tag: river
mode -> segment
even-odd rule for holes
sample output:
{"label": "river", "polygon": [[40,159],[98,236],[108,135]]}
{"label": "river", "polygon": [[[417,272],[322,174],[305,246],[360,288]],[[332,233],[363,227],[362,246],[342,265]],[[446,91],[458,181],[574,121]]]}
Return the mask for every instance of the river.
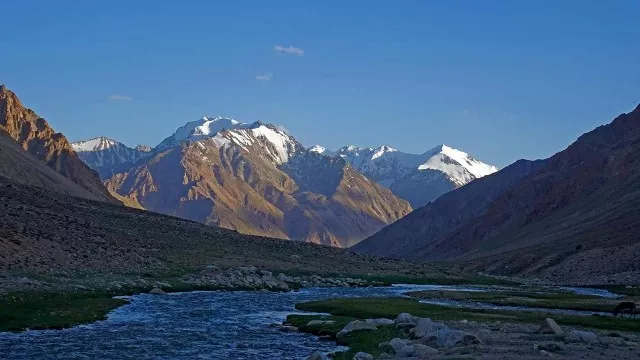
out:
{"label": "river", "polygon": [[480,288],[452,286],[408,285],[397,285],[390,287],[364,288],[310,288],[295,292],[280,293],[264,292],[200,292],[176,293],[162,296],[143,294],[130,297],[131,303],[112,311],[106,320],[62,330],[37,330],[18,333],[0,333],[0,359],[209,359],[231,359],[238,360],[261,359],[305,359],[313,351],[329,352],[338,350],[334,342],[320,340],[311,335],[300,333],[284,333],[268,324],[282,322],[288,314],[295,313],[295,303],[331,298],[376,296],[381,297],[398,296],[405,292],[423,290],[452,290],[483,291]]}

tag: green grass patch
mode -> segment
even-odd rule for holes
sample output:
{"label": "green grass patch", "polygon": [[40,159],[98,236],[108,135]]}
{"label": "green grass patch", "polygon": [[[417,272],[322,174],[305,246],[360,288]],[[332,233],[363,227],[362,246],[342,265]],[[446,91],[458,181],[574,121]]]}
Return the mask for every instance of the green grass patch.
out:
{"label": "green grass patch", "polygon": [[431,304],[423,304],[414,299],[400,298],[352,298],[350,299],[333,299],[297,304],[295,308],[305,311],[323,312],[338,316],[344,316],[358,318],[395,318],[399,313],[407,312],[417,316],[430,318],[437,321],[464,320],[484,322],[491,321],[514,322],[542,324],[544,318],[551,317],[561,325],[575,326],[622,331],[640,331],[640,321],[627,318],[617,318],[606,316],[584,316],[557,314],[548,314],[543,312],[498,310],[488,309],[463,309]]}
{"label": "green grass patch", "polygon": [[70,293],[66,294],[54,293],[11,293],[0,297],[0,331],[19,331],[27,329],[61,329],[84,323],[92,322],[105,319],[107,313],[120,306],[128,303],[124,300],[112,298],[112,294],[106,293]]}

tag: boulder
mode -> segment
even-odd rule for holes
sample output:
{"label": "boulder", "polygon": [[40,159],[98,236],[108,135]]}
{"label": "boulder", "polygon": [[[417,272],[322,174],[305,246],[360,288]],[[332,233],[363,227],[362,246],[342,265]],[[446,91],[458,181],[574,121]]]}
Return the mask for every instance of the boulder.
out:
{"label": "boulder", "polygon": [[358,352],[353,358],[353,360],[374,360],[374,357],[370,354],[363,352]]}
{"label": "boulder", "polygon": [[598,338],[596,334],[592,332],[587,331],[583,331],[573,330],[569,332],[565,338],[565,341],[570,342],[575,342],[594,343],[598,342]]}
{"label": "boulder", "polygon": [[401,313],[396,317],[395,322],[396,325],[401,324],[406,324],[415,325],[417,321],[417,318],[412,315],[408,313]]}
{"label": "boulder", "polygon": [[155,287],[148,293],[156,295],[161,295],[166,293],[162,290],[162,289],[158,287]]}
{"label": "boulder", "polygon": [[354,331],[363,330],[376,330],[378,326],[371,324],[367,323],[361,320],[354,320],[346,325],[341,331],[336,334],[336,337],[339,339],[343,338],[350,333]]}
{"label": "boulder", "polygon": [[403,339],[398,338],[394,338],[387,343],[393,350],[393,352],[396,356],[396,358],[408,357],[412,357],[415,352],[415,347],[410,341]]}
{"label": "boulder", "polygon": [[548,334],[562,335],[564,333],[563,332],[559,325],[552,319],[551,318],[547,318],[539,329],[538,331],[539,333]]}
{"label": "boulder", "polygon": [[323,360],[327,359],[318,351],[315,351],[306,359],[309,360]]}
{"label": "boulder", "polygon": [[364,321],[369,324],[371,324],[377,326],[384,326],[393,325],[394,323],[394,321],[390,319],[382,318],[379,318],[375,319],[365,319]]}
{"label": "boulder", "polygon": [[444,329],[449,329],[445,324],[438,322],[434,322],[428,318],[418,318],[416,322],[416,326],[412,329],[410,333],[413,338],[422,338],[428,335],[432,335],[439,330]]}

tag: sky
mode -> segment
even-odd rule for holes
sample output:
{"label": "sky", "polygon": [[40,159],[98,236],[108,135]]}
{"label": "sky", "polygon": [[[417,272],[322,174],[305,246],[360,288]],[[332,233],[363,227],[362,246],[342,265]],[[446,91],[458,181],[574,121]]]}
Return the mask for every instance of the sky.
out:
{"label": "sky", "polygon": [[416,154],[443,143],[465,151],[483,161],[503,167],[520,158],[545,158],[563,149],[583,133],[635,108],[640,102],[640,0],[435,1],[421,0],[283,1],[135,1],[23,0],[3,3],[0,42],[0,79],[29,106],[72,141],[105,135],[129,145],[155,145],[184,123],[206,116],[227,116],[247,122],[260,121],[283,125],[304,145],[320,144],[332,150],[348,144],[373,147],[385,144]]}

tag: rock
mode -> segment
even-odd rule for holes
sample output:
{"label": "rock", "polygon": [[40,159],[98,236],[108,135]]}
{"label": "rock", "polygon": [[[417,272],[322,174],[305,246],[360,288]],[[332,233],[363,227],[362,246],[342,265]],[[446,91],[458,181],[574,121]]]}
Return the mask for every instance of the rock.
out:
{"label": "rock", "polygon": [[436,343],[439,348],[447,348],[457,346],[463,346],[479,344],[482,342],[474,335],[460,330],[453,330],[446,328],[444,328],[437,331],[436,336]]}
{"label": "rock", "polygon": [[307,325],[308,326],[320,325],[331,324],[335,323],[335,321],[331,320],[312,320],[308,322]]}
{"label": "rock", "polygon": [[379,318],[375,319],[365,319],[364,321],[369,324],[371,324],[377,326],[384,326],[393,325],[394,323],[394,321],[390,319],[382,318]]}
{"label": "rock", "polygon": [[306,359],[309,360],[323,360],[327,359],[318,351],[315,351]]}
{"label": "rock", "polygon": [[294,255],[296,254],[290,256],[291,261],[292,260],[294,261],[298,261],[302,258],[301,257],[300,255]]}
{"label": "rock", "polygon": [[279,325],[279,330],[283,332],[297,332],[299,331],[297,327],[290,325],[281,325],[280,327]]}
{"label": "rock", "polygon": [[413,344],[414,348],[414,352],[413,356],[414,356],[420,359],[429,357],[429,355],[437,354],[438,350],[426,345],[420,344]]}
{"label": "rock", "polygon": [[160,295],[165,294],[165,293],[162,289],[158,287],[154,287],[149,293],[149,294]]}
{"label": "rock", "polygon": [[540,355],[544,357],[550,357],[551,355],[550,353],[544,350],[540,350]]}
{"label": "rock", "polygon": [[374,357],[370,354],[363,352],[358,352],[353,358],[353,360],[374,360]]}
{"label": "rock", "polygon": [[410,341],[403,339],[398,338],[394,338],[387,343],[392,348],[396,358],[407,357],[412,357],[415,351],[415,347]]}
{"label": "rock", "polygon": [[445,324],[437,322],[433,322],[430,318],[418,318],[416,322],[415,328],[411,330],[411,334],[413,338],[422,338],[428,335],[430,335],[442,329],[449,329]]}
{"label": "rock", "polygon": [[592,332],[587,331],[583,331],[573,330],[569,332],[565,338],[565,341],[570,342],[575,342],[594,343],[598,342],[598,338],[596,334]]}
{"label": "rock", "polygon": [[549,318],[548,317],[538,331],[539,333],[548,334],[562,335],[563,333],[562,329],[560,327],[553,319]]}
{"label": "rock", "polygon": [[348,334],[351,332],[361,330],[376,330],[378,326],[371,324],[364,322],[366,321],[358,320],[354,320],[346,325],[341,331],[336,334],[336,337],[339,339],[343,338]]}
{"label": "rock", "polygon": [[406,324],[415,325],[417,321],[417,318],[412,315],[408,313],[401,313],[396,317],[395,322],[396,325],[401,324]]}

